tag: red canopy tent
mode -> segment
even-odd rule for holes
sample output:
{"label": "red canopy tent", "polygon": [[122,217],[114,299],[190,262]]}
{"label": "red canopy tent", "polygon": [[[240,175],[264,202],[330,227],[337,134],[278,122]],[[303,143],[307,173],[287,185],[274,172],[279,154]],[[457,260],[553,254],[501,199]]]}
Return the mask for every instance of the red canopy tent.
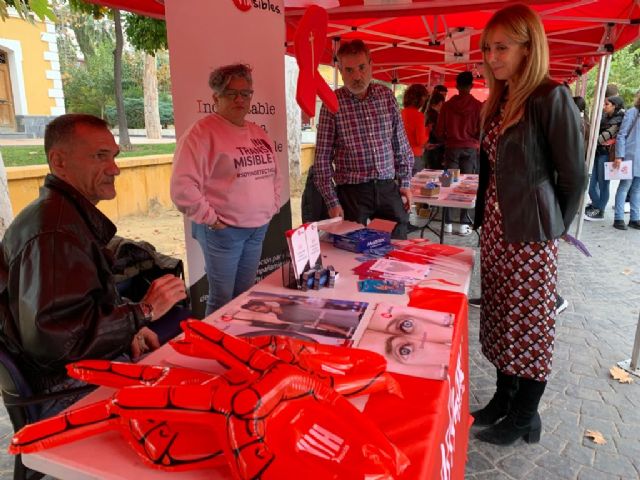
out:
{"label": "red canopy tent", "polygon": [[[482,61],[479,40],[482,28],[495,10],[514,2],[510,0],[483,2],[464,0],[284,0],[287,31],[287,53],[293,53],[292,41],[296,27],[305,10],[303,5],[314,4],[325,7],[329,14],[328,38],[322,62],[331,65],[333,54],[333,39],[362,38],[372,49],[375,77],[385,81],[403,83],[436,83],[451,83],[459,71],[470,70],[482,76]],[[555,78],[571,82],[596,64],[601,56],[619,49],[640,38],[640,6],[633,0],[571,0],[565,1],[531,0],[527,3],[541,13],[547,33],[551,52],[551,73]],[[162,0],[90,0],[92,2],[157,18],[164,18],[164,6]],[[251,0],[225,0],[247,5],[250,9]]]}
{"label": "red canopy tent", "polygon": [[[441,79],[437,83],[453,82],[456,73],[465,70],[475,71],[479,78],[482,74],[482,56],[479,45],[482,29],[495,10],[513,1],[482,3],[469,2],[449,2],[399,1],[395,4],[367,8],[368,0],[340,0],[343,6],[329,10],[329,37],[346,39],[361,38],[372,48],[375,78],[402,83],[431,83],[433,75]],[[548,37],[551,54],[551,75],[558,79],[571,82],[596,64],[601,56],[623,47],[640,37],[640,8],[633,0],[579,1],[551,2],[543,0],[527,2],[541,14]],[[287,20],[287,38],[291,38],[301,14],[301,9],[291,9],[286,12]],[[325,51],[324,63],[331,63],[332,54],[330,40]]]}

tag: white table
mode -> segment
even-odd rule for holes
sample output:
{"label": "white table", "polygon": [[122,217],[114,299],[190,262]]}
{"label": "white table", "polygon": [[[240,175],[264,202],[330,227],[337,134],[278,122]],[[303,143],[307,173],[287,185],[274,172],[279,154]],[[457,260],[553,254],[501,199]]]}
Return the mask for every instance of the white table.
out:
{"label": "white table", "polygon": [[434,177],[438,176],[443,171],[427,170],[418,173],[411,179],[412,200],[414,204],[427,204],[431,207],[442,207],[441,222],[439,233],[430,226],[435,217],[436,211],[431,214],[425,226],[421,227],[421,238],[426,228],[438,235],[440,243],[444,243],[444,236],[445,214],[448,208],[457,208],[469,210],[475,208],[477,195],[469,196],[468,200],[453,200],[446,198],[466,179],[474,179],[477,184],[478,175],[474,174],[460,174],[460,182],[453,183],[448,187],[440,187],[440,192],[437,196],[431,197],[421,196],[420,189],[428,175],[424,172],[429,172]]}
{"label": "white table", "polygon": [[[128,480],[164,479],[179,480],[232,480],[229,472],[225,467],[215,471],[207,470],[195,470],[184,472],[167,472],[150,468],[140,459],[117,432],[111,431],[37,453],[23,455],[23,463],[30,468],[63,480],[109,479]],[[353,299],[375,303],[384,302],[407,305],[408,295],[394,295],[357,292],[357,278],[350,269],[361,263],[355,260],[356,254],[337,249],[323,242],[322,247],[324,265],[334,265],[339,274],[335,288],[326,288],[316,291],[306,291],[305,295],[322,298]],[[464,293],[468,293],[474,261],[475,251],[462,247],[462,252],[446,259],[457,266],[446,273],[440,268],[434,268],[423,282],[425,286]],[[216,362],[184,356],[174,351],[169,345],[165,345],[145,358],[143,364],[178,365],[209,371],[222,373]],[[297,292],[282,286],[282,275],[279,269],[255,286],[254,290],[284,294],[292,294]],[[91,403],[107,397],[113,393],[112,389],[102,387],[78,402],[75,406]],[[431,281],[437,278],[447,279],[452,285]],[[360,401],[364,407],[367,397],[360,397]]]}

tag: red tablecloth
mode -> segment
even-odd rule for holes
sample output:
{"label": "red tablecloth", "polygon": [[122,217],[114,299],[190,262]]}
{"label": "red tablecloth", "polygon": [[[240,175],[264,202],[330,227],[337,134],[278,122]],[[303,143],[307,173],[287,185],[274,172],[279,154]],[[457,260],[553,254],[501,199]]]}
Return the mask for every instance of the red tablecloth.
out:
{"label": "red tablecloth", "polygon": [[365,412],[411,460],[411,464],[401,478],[405,480],[463,479],[465,467],[469,429],[472,422],[469,412],[467,297],[463,294],[427,288],[416,288],[410,296],[410,306],[454,313],[456,317],[447,381],[430,380],[394,374],[401,386],[404,398],[386,394],[372,395],[365,408]]}
{"label": "red tablecloth", "polygon": [[[465,294],[419,287],[410,296],[410,306],[450,312],[456,315],[448,375],[448,379],[443,381],[429,380],[394,374],[401,386],[405,398],[379,393],[370,396],[363,410],[410,459],[411,463],[399,480],[438,480],[463,479],[466,457],[468,433],[471,421],[468,410],[468,369],[467,302]],[[116,431],[110,431],[52,449],[24,456],[25,463],[32,468],[66,479],[107,478],[166,478],[192,480],[203,480],[212,478],[229,479],[231,474],[225,466],[215,470],[198,470],[168,473],[149,468],[122,439]],[[84,403],[108,396],[109,389],[101,389],[85,399]],[[166,349],[155,353],[171,364],[180,362],[166,356],[170,350]],[[102,452],[97,457],[94,452]]]}

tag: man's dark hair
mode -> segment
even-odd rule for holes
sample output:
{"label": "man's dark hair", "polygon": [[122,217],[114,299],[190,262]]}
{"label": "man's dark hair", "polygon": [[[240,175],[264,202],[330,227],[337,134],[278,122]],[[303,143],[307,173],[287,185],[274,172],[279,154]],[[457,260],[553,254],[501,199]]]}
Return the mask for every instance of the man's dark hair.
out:
{"label": "man's dark hair", "polygon": [[47,157],[49,152],[54,146],[72,141],[75,133],[75,126],[81,124],[97,128],[109,129],[107,122],[99,117],[87,114],[64,114],[51,121],[45,128],[44,143],[45,152]]}
{"label": "man's dark hair", "polygon": [[445,98],[448,91],[448,88],[444,85],[439,84],[434,87],[433,90],[434,93],[441,93]]}
{"label": "man's dark hair", "polygon": [[429,100],[429,104],[430,108],[433,105],[437,105],[445,101],[445,96],[442,94],[434,91]]}
{"label": "man's dark hair", "polygon": [[617,85],[612,83],[607,85],[605,92],[605,98],[619,95],[619,90]]}
{"label": "man's dark hair", "polygon": [[363,52],[370,61],[370,50],[362,40],[356,39],[341,44],[338,50],[336,55],[340,60],[343,56],[352,55],[357,55]]}
{"label": "man's dark hair", "polygon": [[586,103],[585,99],[581,96],[574,96],[573,99],[577,107],[580,112],[584,112],[586,108]]}
{"label": "man's dark hair", "polygon": [[472,72],[468,71],[463,71],[457,75],[456,79],[456,83],[457,87],[465,89],[472,87],[473,83],[473,76]]}

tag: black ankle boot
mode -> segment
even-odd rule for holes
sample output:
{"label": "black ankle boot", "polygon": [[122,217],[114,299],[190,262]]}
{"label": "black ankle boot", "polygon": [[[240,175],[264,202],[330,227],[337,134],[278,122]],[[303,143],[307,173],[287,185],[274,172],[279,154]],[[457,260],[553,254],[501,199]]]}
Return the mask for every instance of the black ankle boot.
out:
{"label": "black ankle boot", "polygon": [[505,418],[497,424],[479,432],[476,436],[479,440],[489,443],[506,446],[512,444],[521,437],[528,443],[538,443],[541,433],[541,420],[537,411],[540,400],[546,386],[546,382],[541,382],[520,378],[517,392],[513,400],[511,409]]}
{"label": "black ankle boot", "polygon": [[484,408],[470,413],[474,418],[473,426],[487,426],[495,424],[499,420],[508,414],[512,400],[516,393],[518,385],[518,377],[505,374],[497,370],[496,392],[488,404]]}
{"label": "black ankle boot", "polygon": [[539,415],[536,411],[533,418],[522,424],[518,424],[518,416],[511,411],[505,418],[495,425],[492,426],[479,432],[476,436],[481,441],[497,445],[505,446],[510,445],[520,438],[522,438],[528,443],[535,443],[539,442],[541,434],[541,420]]}

